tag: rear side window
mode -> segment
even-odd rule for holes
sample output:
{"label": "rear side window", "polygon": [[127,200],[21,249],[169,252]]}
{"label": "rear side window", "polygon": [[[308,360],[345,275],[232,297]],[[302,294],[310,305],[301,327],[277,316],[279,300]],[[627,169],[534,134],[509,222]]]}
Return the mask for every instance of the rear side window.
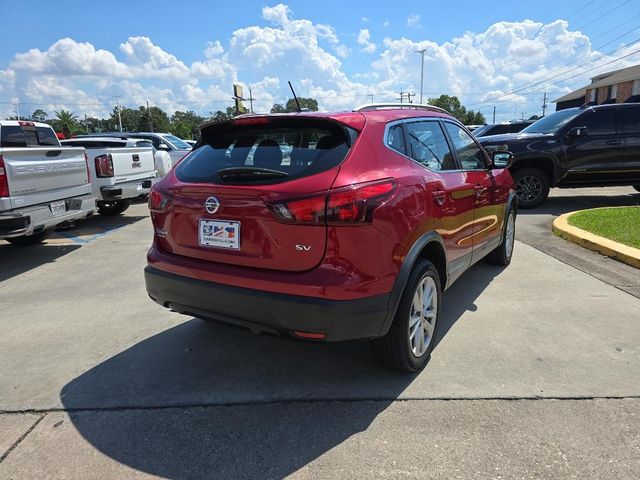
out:
{"label": "rear side window", "polygon": [[[347,128],[331,122],[315,120],[283,119],[257,125],[226,123],[212,125],[202,130],[203,145],[184,159],[176,170],[176,175],[181,181],[199,183],[199,182],[224,184],[231,183],[274,183],[312,175],[339,165],[344,159],[349,151],[353,133]],[[242,173],[230,175],[229,170]]]}
{"label": "rear side window", "polygon": [[640,133],[640,108],[624,108],[620,109],[621,115],[622,131],[625,133]]}
{"label": "rear side window", "polygon": [[28,125],[23,126],[19,125],[13,126],[4,126],[0,127],[0,146],[5,148],[16,147],[60,146],[58,140],[51,128],[43,127],[36,127]]}

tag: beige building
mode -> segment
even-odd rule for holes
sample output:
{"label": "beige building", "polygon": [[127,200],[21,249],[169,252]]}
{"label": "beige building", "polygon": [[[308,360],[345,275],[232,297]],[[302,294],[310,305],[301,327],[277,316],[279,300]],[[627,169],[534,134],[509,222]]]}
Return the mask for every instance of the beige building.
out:
{"label": "beige building", "polygon": [[592,78],[590,84],[582,88],[569,93],[555,100],[556,106],[556,110],[560,110],[576,106],[615,103],[623,103],[640,102],[640,64],[627,68],[601,74]]}

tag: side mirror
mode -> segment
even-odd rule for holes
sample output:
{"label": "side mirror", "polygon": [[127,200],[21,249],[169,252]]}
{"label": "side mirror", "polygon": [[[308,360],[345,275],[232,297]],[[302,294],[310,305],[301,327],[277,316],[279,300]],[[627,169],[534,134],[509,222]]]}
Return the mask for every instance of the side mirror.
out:
{"label": "side mirror", "polygon": [[567,136],[571,138],[575,138],[587,136],[588,132],[587,127],[582,126],[582,127],[571,127],[567,133]]}
{"label": "side mirror", "polygon": [[513,165],[514,155],[512,152],[501,150],[497,150],[492,152],[492,157],[493,169],[502,169],[509,168]]}

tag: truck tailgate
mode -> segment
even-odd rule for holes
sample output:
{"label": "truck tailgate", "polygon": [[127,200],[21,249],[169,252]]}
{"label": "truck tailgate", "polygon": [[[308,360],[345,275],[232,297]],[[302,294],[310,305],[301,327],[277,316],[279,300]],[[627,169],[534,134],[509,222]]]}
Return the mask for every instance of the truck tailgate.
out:
{"label": "truck tailgate", "polygon": [[[126,147],[124,148],[111,148],[109,151],[112,157],[114,175],[116,184],[129,181],[150,178],[155,176],[155,169],[153,152],[151,148],[137,147]],[[91,155],[91,150],[87,150],[88,155]],[[89,161],[94,161],[90,157]]]}
{"label": "truck tailgate", "polygon": [[0,154],[3,158],[9,186],[11,208],[19,208],[81,195],[89,194],[91,190],[84,155],[84,148],[72,147],[30,147],[26,148],[0,148]]}

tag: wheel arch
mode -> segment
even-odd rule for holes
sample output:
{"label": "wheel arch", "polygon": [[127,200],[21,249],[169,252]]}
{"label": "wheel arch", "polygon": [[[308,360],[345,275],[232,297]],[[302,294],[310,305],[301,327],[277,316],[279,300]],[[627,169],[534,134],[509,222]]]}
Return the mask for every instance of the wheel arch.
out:
{"label": "wheel arch", "polygon": [[557,185],[558,180],[557,179],[556,162],[553,158],[546,156],[536,156],[538,157],[525,158],[517,161],[510,169],[512,176],[516,172],[525,168],[535,168],[541,170],[547,175],[549,182],[552,187]]}
{"label": "wheel arch", "polygon": [[409,276],[415,265],[421,259],[426,259],[432,262],[437,269],[442,285],[441,285],[443,292],[448,284],[448,264],[443,240],[437,232],[432,231],[425,234],[417,240],[406,255],[395,281],[390,295],[388,311],[384,324],[379,335],[383,336],[389,331],[397,310]]}

